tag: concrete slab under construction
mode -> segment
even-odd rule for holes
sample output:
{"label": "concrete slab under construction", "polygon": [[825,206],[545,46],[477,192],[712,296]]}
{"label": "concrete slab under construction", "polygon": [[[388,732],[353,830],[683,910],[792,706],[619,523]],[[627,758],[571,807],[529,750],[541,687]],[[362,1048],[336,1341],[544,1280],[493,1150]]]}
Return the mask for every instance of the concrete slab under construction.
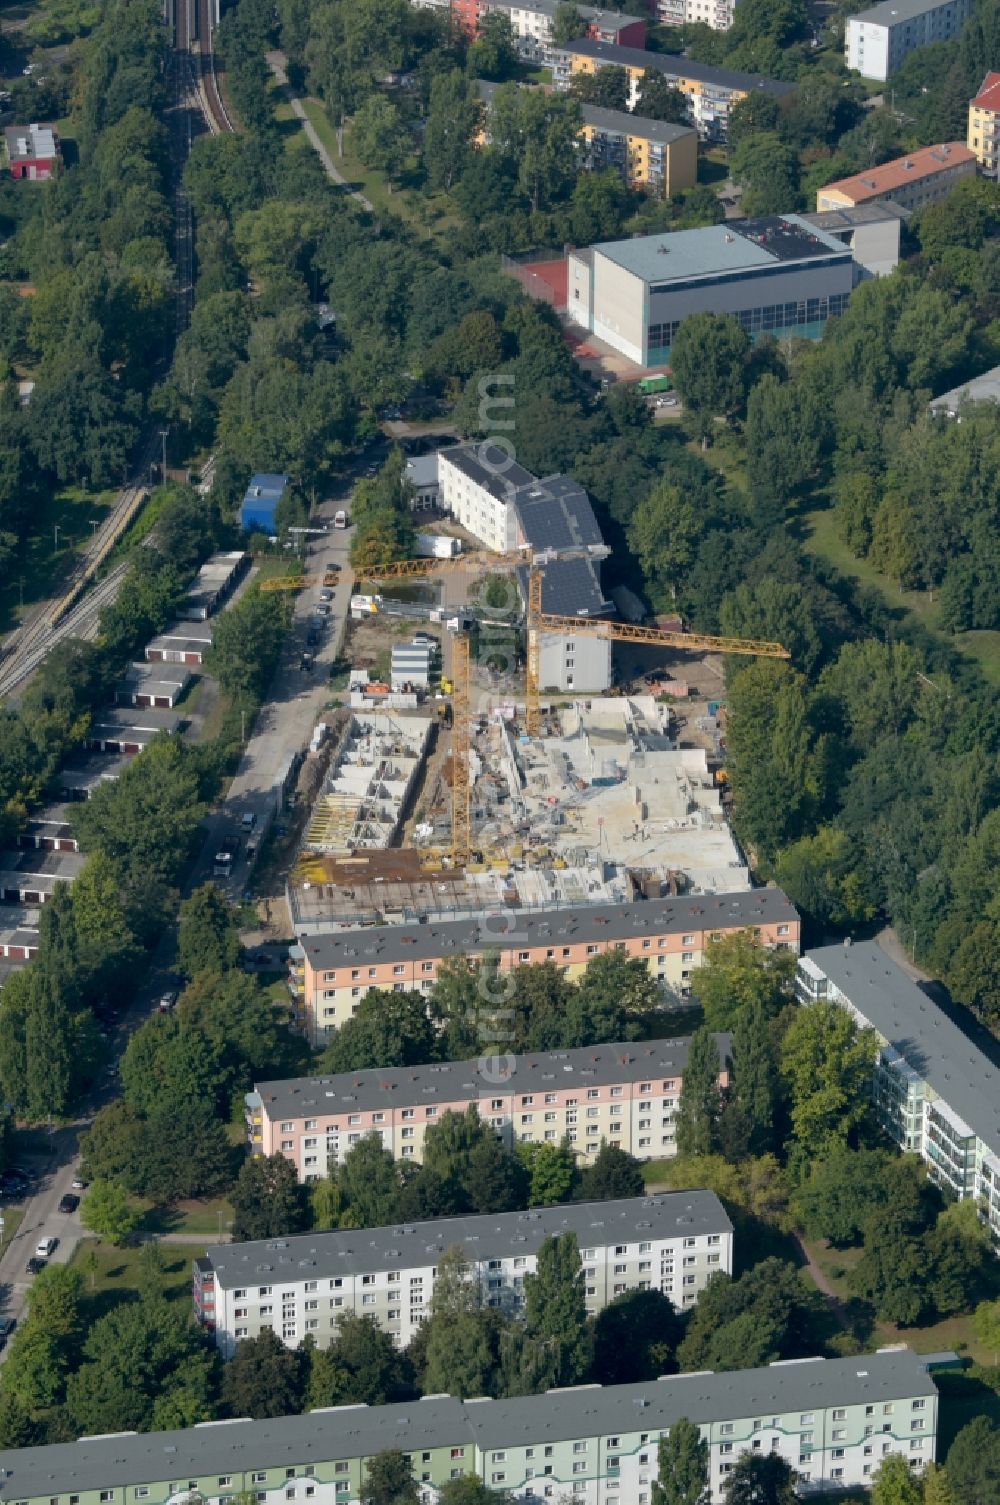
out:
{"label": "concrete slab under construction", "polygon": [[307,828],[304,843],[307,852],[336,854],[388,847],[396,835],[409,796],[425,757],[432,725],[430,716],[399,713],[354,711],[333,757],[333,762]]}

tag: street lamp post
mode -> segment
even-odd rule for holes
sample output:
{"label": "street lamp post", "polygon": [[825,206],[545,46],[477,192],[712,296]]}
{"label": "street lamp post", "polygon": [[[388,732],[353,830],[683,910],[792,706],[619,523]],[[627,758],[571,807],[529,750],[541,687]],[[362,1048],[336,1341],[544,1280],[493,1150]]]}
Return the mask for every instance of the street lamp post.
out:
{"label": "street lamp post", "polygon": [[100,519],[90,519],[89,523],[93,531],[92,538],[96,538],[96,534],[97,530],[100,526]]}
{"label": "street lamp post", "polygon": [[161,484],[165,484],[166,480],[167,460],[166,445],[169,429],[165,428],[159,431],[162,445],[162,455]]}
{"label": "street lamp post", "polygon": [[57,524],[54,525],[54,552],[58,552],[60,526]]}

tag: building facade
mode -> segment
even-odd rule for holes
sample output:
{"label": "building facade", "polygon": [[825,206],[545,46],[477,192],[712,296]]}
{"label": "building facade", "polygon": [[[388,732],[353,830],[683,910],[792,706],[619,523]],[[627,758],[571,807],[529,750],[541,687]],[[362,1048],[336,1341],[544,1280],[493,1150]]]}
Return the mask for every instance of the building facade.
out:
{"label": "building facade", "polygon": [[757,932],[765,945],[799,951],[800,925],[796,910],[780,889],[761,888],[737,893],[688,896],[497,915],[438,923],[381,925],[320,935],[301,935],[291,958],[291,987],[301,1001],[316,1043],[325,1039],[353,1016],[369,988],[430,993],[443,961],[459,956],[471,959],[495,952],[501,971],[512,971],[521,965],[554,962],[571,980],[579,980],[594,957],[614,948],[645,961],[667,998],[679,1001],[688,996],[694,970],[703,963],[708,940],[743,929]]}
{"label": "building facade", "polygon": [[674,336],[683,320],[694,312],[731,313],[752,338],[761,333],[819,338],[827,320],[844,311],[855,283],[861,277],[850,248],[798,215],[787,215],[748,220],[732,220],[720,225],[605,243],[570,253],[567,258],[567,308],[570,318],[644,369],[668,361]]}
{"label": "building facade", "polygon": [[874,942],[819,948],[800,958],[796,993],[805,1005],[825,998],[847,1008],[860,1025],[872,1027],[879,1041],[873,1080],[873,1099],[881,1124],[903,1151],[919,1155],[927,1165],[930,1177],[956,1199],[975,1198],[996,1244],[1000,1245],[1000,1072],[957,1026]]}
{"label": "building facade", "polygon": [[[364,1137],[375,1132],[394,1158],[422,1162],[425,1132],[447,1112],[462,1113],[474,1107],[503,1143],[559,1143],[567,1138],[581,1163],[592,1163],[604,1140],[642,1160],[676,1154],[675,1118],[690,1042],[681,1038],[630,1044],[616,1043],[564,1051],[499,1056],[391,1070],[369,1070],[323,1078],[302,1078],[260,1083],[246,1097],[249,1146],[255,1155],[282,1154],[296,1166],[300,1183],[318,1181]],[[716,1036],[720,1060],[720,1088],[728,1084],[729,1038]]]}
{"label": "building facade", "polygon": [[687,98],[693,123],[702,138],[721,141],[726,139],[729,110],[734,103],[754,92],[765,92],[779,98],[789,94],[794,86],[760,76],[700,63],[684,57],[613,45],[588,37],[554,48],[553,81],[557,88],[567,89],[577,74],[594,74],[602,67],[615,65],[625,68],[629,82],[628,109],[635,110],[640,93],[643,75],[648,69],[660,73]]}
{"label": "building facade", "polygon": [[[529,63],[550,66],[553,59],[552,28],[560,0],[489,0],[488,11],[504,13],[509,17],[515,43],[522,58]],[[580,5],[575,8],[585,25],[585,35],[605,42],[642,48],[646,41],[646,22],[643,17],[611,11],[588,5]]]}
{"label": "building facade", "polygon": [[733,24],[738,0],[656,0],[656,13],[658,22],[663,25],[679,25],[698,22],[718,31],[728,30]]}
{"label": "building facade", "polygon": [[939,1401],[929,1359],[903,1346],[847,1358],[809,1359],[749,1370],[672,1376],[638,1385],[580,1387],[510,1400],[459,1400],[444,1396],[380,1407],[342,1406],[284,1418],[209,1423],[173,1432],[116,1435],[0,1453],[6,1505],[184,1505],[194,1497],[214,1505],[252,1499],[258,1505],[359,1505],[369,1461],[389,1448],[403,1452],[426,1505],[447,1480],[469,1473],[529,1505],[569,1499],[576,1505],[650,1505],[659,1441],[682,1416],[694,1422],[709,1445],[710,1501],[717,1505],[726,1476],[743,1452],[777,1452],[797,1470],[803,1492],[868,1484],[885,1456],[898,1452],[918,1474],[935,1458]]}
{"label": "building facade", "polygon": [[845,29],[845,65],[871,79],[887,81],[899,68],[906,57],[917,48],[933,42],[945,42],[957,37],[964,23],[973,13],[974,0],[883,0],[878,4],[846,19]]}
{"label": "building facade", "polygon": [[581,108],[583,120],[581,136],[585,144],[584,161],[589,170],[598,171],[613,168],[632,186],[646,189],[658,197],[667,198],[697,183],[698,137],[694,127],[651,120],[638,115],[584,104]]}
{"label": "building facade", "polygon": [[333,1342],[342,1316],[372,1316],[400,1348],[408,1345],[431,1310],[438,1260],[450,1250],[461,1249],[482,1304],[516,1316],[524,1306],[524,1277],[535,1272],[539,1249],[545,1240],[572,1232],[580,1249],[587,1311],[594,1315],[626,1291],[655,1289],[667,1296],[680,1311],[692,1306],[713,1273],[732,1273],[732,1225],[714,1192],[689,1192],[420,1222],[376,1229],[336,1231],[210,1248],[192,1264],[195,1320],[211,1330],[224,1357],[231,1357],[239,1343],[270,1328],[291,1348],[309,1335],[321,1349]]}
{"label": "building facade", "polygon": [[970,101],[968,119],[967,146],[974,154],[981,170],[986,177],[997,178],[1000,171],[1000,72],[990,72],[986,76],[976,96]]}
{"label": "building facade", "polygon": [[832,182],[817,190],[817,212],[890,202],[903,210],[912,212],[947,196],[962,178],[976,175],[976,154],[961,143],[953,142],[925,148],[843,179]]}
{"label": "building facade", "polygon": [[[579,163],[586,171],[614,170],[631,186],[644,189],[658,197],[669,197],[697,183],[698,135],[695,127],[654,120],[626,111],[610,110],[583,102],[580,106],[581,119]],[[499,85],[480,79],[477,86],[480,98],[488,108]],[[485,143],[490,138],[487,119],[481,138]]]}
{"label": "building facade", "polygon": [[803,220],[849,247],[856,265],[871,276],[888,276],[898,265],[900,254],[901,227],[908,217],[908,213],[890,200],[879,203],[804,214]]}

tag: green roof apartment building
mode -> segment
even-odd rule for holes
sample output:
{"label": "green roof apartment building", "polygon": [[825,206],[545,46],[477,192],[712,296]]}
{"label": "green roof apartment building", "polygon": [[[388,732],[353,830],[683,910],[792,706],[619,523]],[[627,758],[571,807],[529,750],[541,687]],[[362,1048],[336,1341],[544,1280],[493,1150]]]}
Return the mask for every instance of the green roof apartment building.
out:
{"label": "green roof apartment building", "polygon": [[535,1272],[539,1247],[549,1238],[575,1234],[583,1265],[583,1288],[588,1312],[594,1315],[627,1290],[658,1289],[680,1310],[691,1308],[713,1273],[732,1273],[733,1228],[715,1193],[696,1190],[632,1198],[440,1219],[362,1230],[341,1230],[211,1247],[192,1264],[195,1319],[213,1332],[223,1357],[231,1357],[239,1343],[269,1328],[293,1349],[309,1335],[320,1349],[330,1346],[343,1315],[371,1316],[402,1348],[409,1344],[430,1310],[439,1260],[449,1250],[461,1247],[483,1304],[516,1316],[524,1304],[524,1276]]}
{"label": "green roof apartment building", "polygon": [[682,1416],[696,1423],[710,1444],[711,1501],[719,1502],[722,1482],[743,1451],[777,1452],[796,1468],[806,1489],[867,1484],[886,1455],[899,1452],[918,1473],[935,1457],[939,1402],[928,1360],[903,1347],[841,1359],[805,1359],[751,1370],[666,1377],[649,1383],[609,1387],[587,1386],[512,1400],[459,1400],[442,1395],[380,1407],[347,1406],[282,1418],[209,1423],[171,1432],[114,1435],[0,1453],[0,1500],[5,1505],[185,1505],[194,1497],[211,1505],[233,1505],[241,1496],[263,1505],[358,1505],[368,1461],[389,1448],[405,1453],[426,1505],[445,1481],[468,1472],[532,1505],[569,1500],[574,1505],[650,1505],[659,1440]]}
{"label": "green roof apartment building", "polygon": [[791,214],[729,221],[719,225],[603,243],[569,253],[567,260],[567,316],[643,369],[669,360],[671,344],[683,319],[696,312],[731,313],[752,338],[764,332],[818,339],[828,319],[844,312],[855,284],[866,274],[855,261],[851,248],[801,215]]}
{"label": "green roof apartment building", "polygon": [[1000,1247],[1000,1071],[931,998],[896,965],[874,941],[817,948],[799,959],[796,992],[804,1005],[827,999],[846,1007],[859,1024],[874,1029],[880,1045],[874,1069],[873,1098],[881,1124],[902,1150],[919,1155],[928,1166],[930,1177],[956,1199],[975,1198],[996,1242]]}

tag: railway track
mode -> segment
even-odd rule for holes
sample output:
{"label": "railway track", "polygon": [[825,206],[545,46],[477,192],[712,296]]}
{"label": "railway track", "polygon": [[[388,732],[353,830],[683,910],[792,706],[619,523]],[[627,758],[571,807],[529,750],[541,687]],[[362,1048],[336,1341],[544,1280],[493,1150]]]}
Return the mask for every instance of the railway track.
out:
{"label": "railway track", "polygon": [[[179,15],[189,5],[195,8],[196,28],[198,45],[197,62],[199,75],[198,82],[199,103],[208,128],[213,135],[235,134],[235,127],[228,112],[219,84],[214,54],[212,0],[175,0]],[[178,50],[182,45],[179,22],[177,37]],[[189,25],[190,14],[185,18]],[[192,39],[188,37],[189,50]]]}

